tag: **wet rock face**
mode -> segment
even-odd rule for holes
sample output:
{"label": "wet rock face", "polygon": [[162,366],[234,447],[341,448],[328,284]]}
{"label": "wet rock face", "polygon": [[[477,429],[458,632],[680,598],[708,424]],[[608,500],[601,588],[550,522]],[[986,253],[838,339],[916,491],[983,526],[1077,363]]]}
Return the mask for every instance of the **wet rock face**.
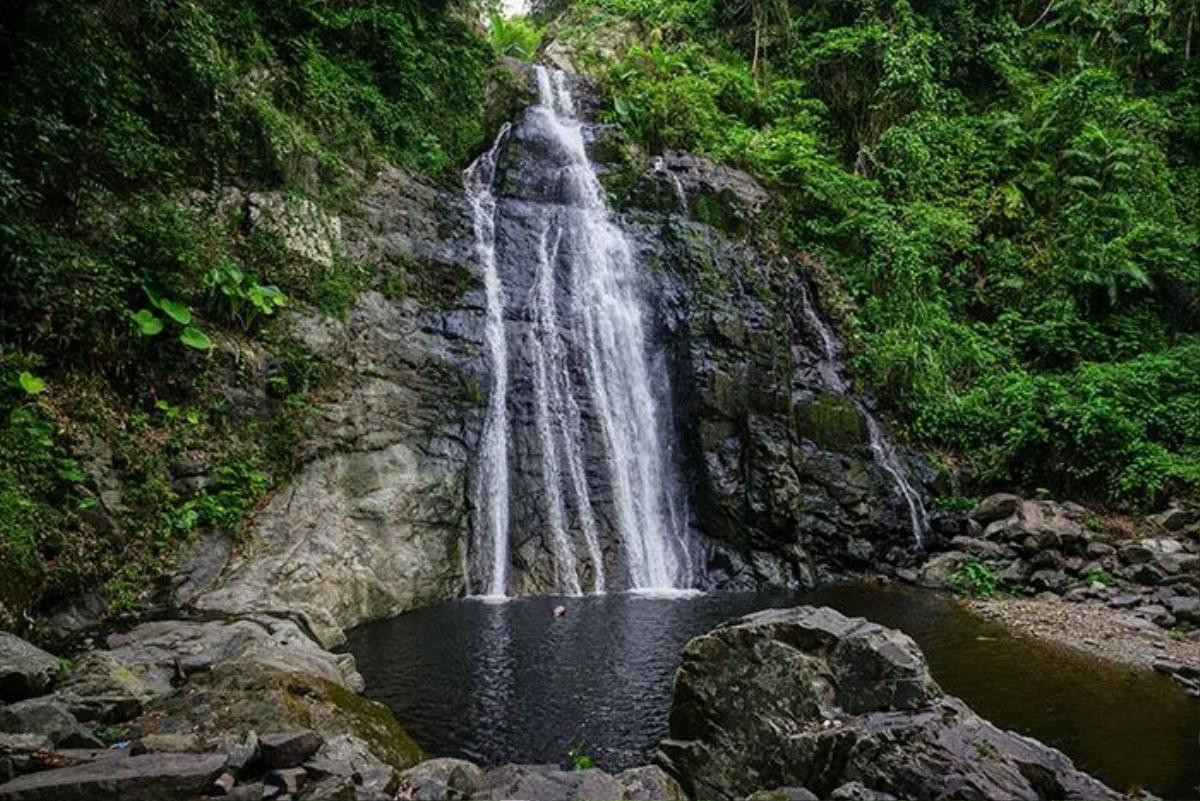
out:
{"label": "wet rock face", "polygon": [[[302,313],[293,317],[294,333],[340,373],[301,456],[308,464],[257,514],[250,540],[203,570],[180,601],[211,613],[298,613],[325,646],[336,643],[346,627],[463,595],[481,557],[471,551],[475,473],[491,371],[484,339],[486,302],[469,205],[461,192],[430,187],[399,171],[388,171],[361,198],[359,214],[313,223],[266,198],[251,198],[261,224],[279,226],[296,249],[316,259],[335,256],[368,266],[377,276],[343,321]],[[650,369],[664,377],[658,408],[668,411],[663,438],[682,477],[672,503],[691,509],[691,525],[700,536],[693,569],[710,587],[808,586],[816,574],[869,567],[911,540],[902,503],[867,448],[863,421],[853,403],[821,374],[818,343],[797,309],[796,264],[778,266],[769,256],[770,196],[747,175],[677,154],[646,167],[619,221],[633,243],[655,358]],[[533,397],[535,375],[528,337],[536,322],[519,301],[534,290],[534,266],[515,257],[538,251],[547,216],[571,201],[571,189],[542,157],[551,143],[519,126],[501,153],[497,189],[501,210],[495,246],[509,305],[511,458],[511,592],[548,592],[555,588],[554,552]],[[586,396],[579,401],[586,476],[605,571],[612,588],[629,584],[613,514],[613,487],[596,417]],[[584,127],[590,153],[606,171],[603,125]],[[593,571],[578,530],[573,530],[582,587],[592,587]],[[585,116],[594,99],[585,84],[571,87]],[[563,491],[566,518],[578,529],[574,494]],[[564,279],[555,302],[564,315],[571,302]],[[565,274],[568,254],[559,254],[552,269]]]}
{"label": "wet rock face", "polygon": [[770,257],[772,216],[769,194],[749,176],[692,156],[670,155],[646,171],[628,198],[627,224],[637,242],[661,337],[666,340],[674,409],[683,449],[683,462],[698,525],[710,539],[710,584],[744,586],[812,584],[815,572],[865,568],[888,558],[891,547],[909,548],[913,538],[903,505],[889,478],[872,459],[865,422],[852,400],[824,368],[819,333],[810,329],[802,310],[804,266]]}
{"label": "wet rock face", "polygon": [[294,334],[338,371],[333,394],[325,399],[303,456],[309,463],[259,514],[249,544],[236,550],[212,589],[191,599],[190,604],[205,610],[240,614],[251,610],[302,615],[327,646],[339,642],[342,628],[457,596],[463,592],[462,563],[470,456],[479,436],[479,375],[483,374],[481,292],[475,280],[474,245],[468,211],[460,195],[428,187],[398,170],[384,173],[360,201],[359,216],[348,216],[339,224],[338,254],[374,268],[380,290],[361,294],[344,321],[303,314],[293,318]]}
{"label": "wet rock face", "polygon": [[[821,607],[764,611],[724,625],[688,644],[676,681],[668,738],[661,743],[660,758],[695,798],[737,799],[756,789],[804,787],[821,797],[864,797],[1014,799],[1096,799],[1120,797],[1115,792],[1075,769],[1066,756],[1031,739],[995,728],[955,698],[944,695],[930,675],[922,654],[907,635]],[[830,795],[852,781],[872,794]]]}

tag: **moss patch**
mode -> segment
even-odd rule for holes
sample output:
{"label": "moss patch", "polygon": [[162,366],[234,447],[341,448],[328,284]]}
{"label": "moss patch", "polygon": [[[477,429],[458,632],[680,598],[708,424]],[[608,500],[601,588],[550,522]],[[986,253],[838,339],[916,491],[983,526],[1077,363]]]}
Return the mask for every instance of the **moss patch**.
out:
{"label": "moss patch", "polygon": [[410,767],[425,758],[423,752],[384,705],[369,700],[325,679],[299,673],[278,673],[255,667],[238,666],[237,672],[194,677],[181,692],[157,704],[133,723],[141,733],[192,733],[204,741],[243,737],[251,730],[259,732],[310,729],[328,738],[341,734],[350,734],[365,741],[377,757],[399,770]]}
{"label": "moss patch", "polygon": [[809,402],[796,406],[796,427],[798,436],[812,441],[822,448],[836,451],[847,452],[863,444],[866,440],[867,433],[861,416],[848,397],[824,392]]}

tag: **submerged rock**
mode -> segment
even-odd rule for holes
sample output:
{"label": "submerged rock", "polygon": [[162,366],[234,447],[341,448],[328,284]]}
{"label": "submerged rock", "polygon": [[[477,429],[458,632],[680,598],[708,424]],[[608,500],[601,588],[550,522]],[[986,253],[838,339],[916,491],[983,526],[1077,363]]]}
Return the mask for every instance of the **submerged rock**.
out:
{"label": "submerged rock", "polygon": [[960,700],[945,695],[932,678],[920,649],[905,634],[825,608],[800,607],[789,610],[768,610],[723,625],[689,643],[676,679],[668,739],[661,743],[660,758],[695,798],[735,799],[758,787],[803,786],[826,798],[851,780],[871,789],[871,794],[844,797],[1019,799],[1105,799],[1121,797],[1100,782],[1076,770],[1067,756],[1034,740],[999,729],[974,713]]}

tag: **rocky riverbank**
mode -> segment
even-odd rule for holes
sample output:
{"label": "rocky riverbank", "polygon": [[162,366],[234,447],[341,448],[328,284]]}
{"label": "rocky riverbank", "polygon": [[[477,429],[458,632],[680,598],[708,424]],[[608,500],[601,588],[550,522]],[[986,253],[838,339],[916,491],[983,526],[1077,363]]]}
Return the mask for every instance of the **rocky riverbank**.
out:
{"label": "rocky riverbank", "polygon": [[1200,509],[1174,508],[1140,521],[1114,526],[1079,504],[1023,499],[1013,494],[998,494],[988,497],[963,517],[940,520],[940,534],[923,565],[894,571],[898,578],[924,587],[948,589],[977,597],[970,604],[982,616],[1008,624],[1019,631],[1080,649],[1099,657],[1169,674],[1192,695],[1200,696]]}
{"label": "rocky riverbank", "polygon": [[970,600],[967,605],[975,613],[986,619],[1001,623],[1020,633],[1061,644],[1087,653],[1094,658],[1116,662],[1140,669],[1153,669],[1176,678],[1192,696],[1200,695],[1194,687],[1195,679],[1200,678],[1200,640],[1189,638],[1173,638],[1160,627],[1126,611],[1095,603],[1074,603],[1060,599],[995,598]]}
{"label": "rocky riverbank", "polygon": [[905,634],[824,607],[764,611],[727,623],[689,643],[675,682],[668,737],[661,742],[657,762],[612,775],[597,769],[565,770],[557,766],[504,765],[488,769],[454,758],[426,760],[386,709],[357,695],[363,684],[350,657],[322,650],[295,622],[259,617],[227,621],[146,623],[85,655],[65,674],[60,660],[8,635],[0,645],[0,669],[5,703],[0,714],[0,801],[199,798],[367,801],[413,799],[566,801],[572,799],[870,799],[967,797],[980,799],[1119,798],[1119,794],[1078,770],[1061,752],[990,724],[938,687],[918,647]]}

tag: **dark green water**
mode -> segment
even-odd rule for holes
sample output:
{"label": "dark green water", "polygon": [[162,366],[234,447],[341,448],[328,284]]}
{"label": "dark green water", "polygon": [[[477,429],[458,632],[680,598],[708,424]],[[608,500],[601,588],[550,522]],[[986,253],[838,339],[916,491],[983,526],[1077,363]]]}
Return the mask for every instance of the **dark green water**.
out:
{"label": "dark green water", "polygon": [[[1082,768],[1121,790],[1139,786],[1166,798],[1195,798],[1200,777],[1200,706],[1164,677],[1106,664],[1048,644],[1009,635],[999,626],[978,620],[949,598],[905,587],[861,584],[825,588],[802,595],[710,594],[671,599],[619,594],[578,598],[523,598],[495,604],[472,600],[443,604],[352,631],[349,644],[368,683],[368,695],[389,705],[412,734],[434,756],[463,756],[489,765],[504,762],[562,762],[572,743],[581,742],[602,767],[614,770],[646,762],[666,728],[672,677],[686,641],[726,619],[771,606],[825,605],[905,631],[920,644],[940,685],[997,724],[1063,749]],[[568,608],[568,616],[555,620],[551,611],[560,603]]]}

